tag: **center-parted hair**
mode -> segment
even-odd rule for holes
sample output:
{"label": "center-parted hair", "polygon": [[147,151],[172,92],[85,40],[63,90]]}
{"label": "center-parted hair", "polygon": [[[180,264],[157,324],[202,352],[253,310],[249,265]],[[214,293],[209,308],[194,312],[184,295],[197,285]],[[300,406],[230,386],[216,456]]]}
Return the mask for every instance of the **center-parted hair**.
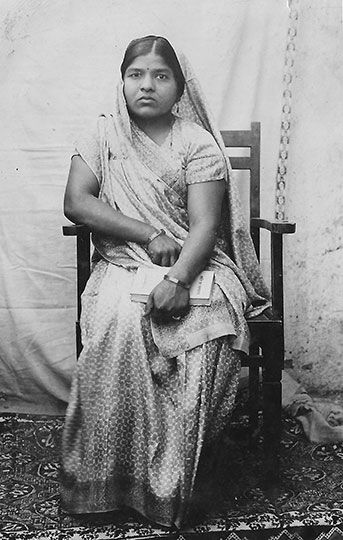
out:
{"label": "center-parted hair", "polygon": [[184,90],[185,81],[179,61],[173,48],[167,39],[160,36],[149,35],[144,37],[135,39],[129,43],[124,55],[123,61],[121,65],[121,74],[123,79],[125,74],[125,73],[128,68],[137,57],[146,55],[153,51],[156,54],[162,57],[165,62],[172,71],[174,75],[177,85],[178,94],[177,98],[180,99]]}

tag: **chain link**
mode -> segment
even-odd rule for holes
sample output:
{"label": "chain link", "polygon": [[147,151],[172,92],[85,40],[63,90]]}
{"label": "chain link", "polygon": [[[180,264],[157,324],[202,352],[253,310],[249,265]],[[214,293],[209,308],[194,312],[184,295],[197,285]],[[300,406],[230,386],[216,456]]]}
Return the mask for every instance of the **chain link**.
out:
{"label": "chain link", "polygon": [[283,77],[283,88],[282,111],[280,137],[280,141],[278,163],[276,182],[275,212],[275,219],[281,221],[286,220],[286,185],[287,171],[289,148],[291,121],[292,90],[293,70],[294,66],[296,49],[295,45],[297,34],[297,23],[299,15],[299,4],[300,0],[288,0],[289,14],[289,26],[287,36]]}

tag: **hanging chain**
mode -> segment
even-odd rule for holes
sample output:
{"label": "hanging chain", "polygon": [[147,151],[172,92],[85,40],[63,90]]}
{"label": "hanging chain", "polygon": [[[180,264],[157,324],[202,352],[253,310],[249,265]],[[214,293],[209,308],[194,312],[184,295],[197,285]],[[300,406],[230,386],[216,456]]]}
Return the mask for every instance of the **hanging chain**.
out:
{"label": "hanging chain", "polygon": [[289,148],[291,121],[292,85],[293,75],[293,70],[295,59],[295,45],[297,33],[297,24],[299,13],[299,0],[288,0],[289,16],[289,26],[287,36],[284,70],[283,75],[283,91],[282,110],[278,167],[277,171],[276,184],[275,218],[281,221],[286,220],[286,188],[287,166]]}

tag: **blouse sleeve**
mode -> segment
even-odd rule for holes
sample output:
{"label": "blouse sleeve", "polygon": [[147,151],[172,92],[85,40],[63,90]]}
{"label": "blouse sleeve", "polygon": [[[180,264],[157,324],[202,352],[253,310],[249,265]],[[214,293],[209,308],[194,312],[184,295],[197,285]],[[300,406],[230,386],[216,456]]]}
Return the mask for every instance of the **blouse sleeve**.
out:
{"label": "blouse sleeve", "polygon": [[100,154],[100,148],[99,137],[98,133],[97,126],[94,127],[88,131],[86,130],[79,138],[76,144],[75,149],[72,156],[76,155],[80,155],[85,162],[94,174],[95,175],[100,187],[102,179],[102,172]]}
{"label": "blouse sleeve", "polygon": [[216,142],[210,133],[203,129],[199,128],[192,138],[192,142],[190,143],[188,157],[186,165],[186,181],[187,185],[224,179],[226,175],[226,166],[224,157]]}

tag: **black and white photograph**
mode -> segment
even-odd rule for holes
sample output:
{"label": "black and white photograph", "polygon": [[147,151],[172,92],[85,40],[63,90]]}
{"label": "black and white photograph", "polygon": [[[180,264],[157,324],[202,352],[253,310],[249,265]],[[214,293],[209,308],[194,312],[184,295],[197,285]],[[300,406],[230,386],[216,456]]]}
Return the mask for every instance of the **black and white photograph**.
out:
{"label": "black and white photograph", "polygon": [[0,0],[0,237],[0,540],[343,540],[343,2],[337,0]]}

